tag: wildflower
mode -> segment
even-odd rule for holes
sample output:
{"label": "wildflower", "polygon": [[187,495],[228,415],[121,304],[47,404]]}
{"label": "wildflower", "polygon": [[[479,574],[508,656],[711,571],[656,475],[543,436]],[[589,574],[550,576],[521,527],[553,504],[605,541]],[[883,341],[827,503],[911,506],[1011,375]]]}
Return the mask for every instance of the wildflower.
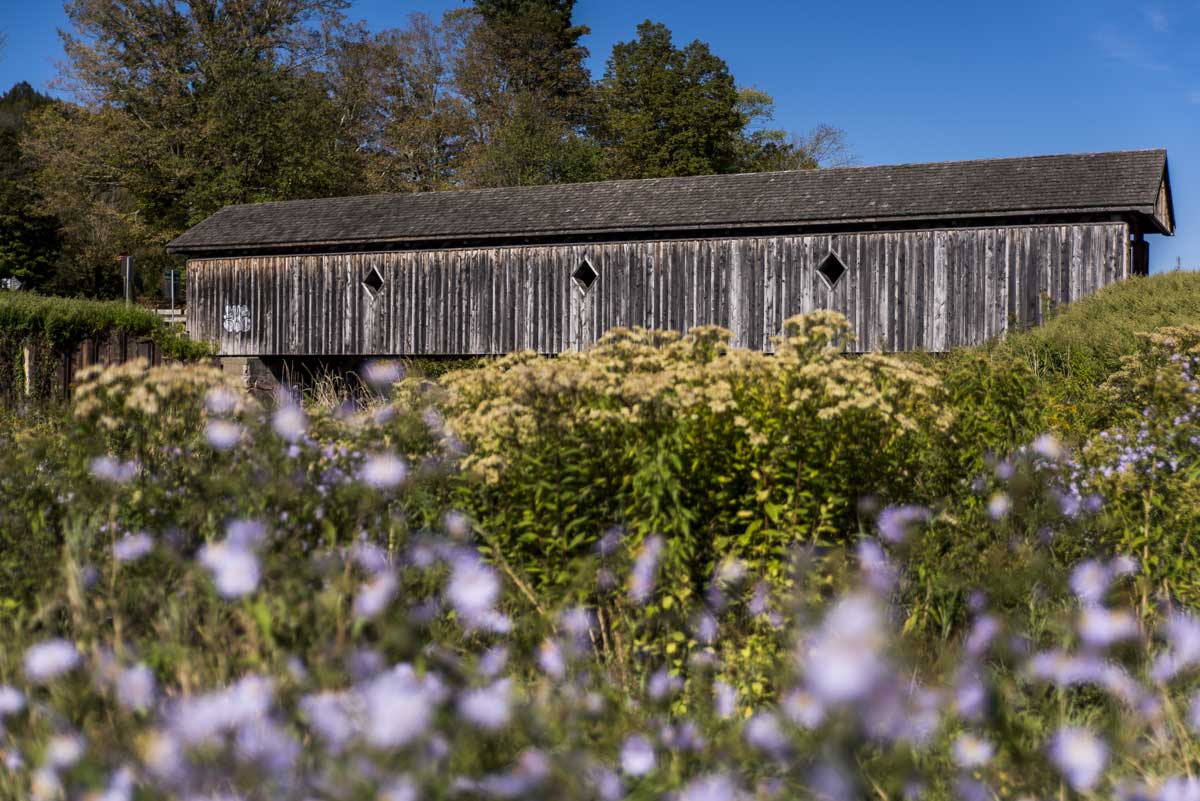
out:
{"label": "wildflower", "polygon": [[1081,612],[1077,627],[1080,637],[1087,645],[1097,648],[1105,648],[1117,642],[1135,637],[1138,632],[1138,625],[1132,614],[1125,610],[1112,610],[1097,606],[1087,606]]}
{"label": "wildflower", "polygon": [[1151,668],[1151,677],[1156,681],[1166,681],[1174,677],[1180,672],[1200,662],[1200,620],[1188,614],[1172,614],[1163,626],[1169,646],[1165,652],[1157,656]]}
{"label": "wildflower", "polygon": [[364,462],[361,471],[361,480],[370,487],[381,490],[388,490],[399,486],[406,478],[408,469],[406,463],[394,454],[388,453],[370,455]]}
{"label": "wildflower", "polygon": [[447,533],[452,538],[458,541],[463,541],[467,540],[471,533],[472,528],[469,518],[461,512],[457,511],[449,511],[444,518],[444,523]]}
{"label": "wildflower", "polygon": [[930,509],[915,505],[904,506],[887,506],[880,514],[876,522],[880,536],[886,541],[895,544],[899,544],[906,540],[912,527],[929,520],[931,516]]}
{"label": "wildflower", "polygon": [[483,676],[490,677],[497,675],[504,669],[508,659],[508,649],[503,646],[494,646],[486,651],[480,658],[478,667],[479,671]]}
{"label": "wildflower", "polygon": [[655,763],[655,755],[653,747],[647,739],[639,735],[632,735],[626,739],[622,746],[620,757],[622,770],[629,776],[639,776],[646,775],[654,769]]}
{"label": "wildflower", "polygon": [[1072,572],[1069,582],[1073,592],[1086,604],[1095,604],[1101,602],[1107,592],[1112,579],[1111,570],[1104,564],[1098,560],[1092,559],[1079,564]]}
{"label": "wildflower", "polygon": [[1174,776],[1163,782],[1157,794],[1153,796],[1146,794],[1138,796],[1134,798],[1145,798],[1152,797],[1159,801],[1200,801],[1200,779],[1188,776]]}
{"label": "wildflower", "polygon": [[[1188,714],[1188,722],[1193,731],[1200,735],[1200,691],[1191,696]],[[0,709],[0,720],[3,716],[3,709]]]}
{"label": "wildflower", "polygon": [[566,676],[566,665],[561,648],[554,640],[547,639],[538,647],[537,662],[542,671],[555,680],[560,680]]}
{"label": "wildflower", "polygon": [[224,420],[211,420],[205,428],[205,437],[210,446],[217,450],[228,450],[235,446],[241,438],[242,430],[237,424]]}
{"label": "wildflower", "polygon": [[32,801],[48,801],[60,799],[64,797],[62,784],[56,772],[48,767],[43,767],[35,771],[32,776],[30,789]]}
{"label": "wildflower", "polygon": [[149,535],[143,532],[127,534],[114,543],[113,550],[114,560],[122,563],[135,561],[145,556],[153,549],[154,541]]}
{"label": "wildflower", "polygon": [[696,640],[702,644],[711,644],[716,640],[719,633],[719,627],[716,618],[710,613],[706,611],[702,611],[695,616],[692,627]]}
{"label": "wildflower", "polygon": [[120,704],[127,709],[134,711],[145,711],[153,705],[156,693],[156,682],[152,671],[145,664],[138,664],[123,671],[117,676],[116,683],[117,698]]}
{"label": "wildflower", "polygon": [[3,722],[4,717],[16,714],[23,710],[25,705],[25,697],[20,691],[13,687],[8,685],[0,685],[0,723]]}
{"label": "wildflower", "polygon": [[782,729],[779,720],[774,714],[767,712],[761,712],[753,716],[746,725],[744,736],[749,744],[767,754],[778,758],[786,752],[788,745],[788,740]]}
{"label": "wildflower", "polygon": [[487,730],[497,730],[506,726],[510,718],[511,683],[507,678],[495,682],[487,687],[464,692],[460,697],[458,703],[459,715],[466,720]]}
{"label": "wildflower", "polygon": [[45,684],[74,669],[80,661],[80,655],[73,644],[63,639],[51,639],[31,646],[26,652],[24,658],[24,669],[28,678],[35,683]]}
{"label": "wildflower", "polygon": [[985,739],[969,733],[960,735],[955,741],[953,746],[954,760],[959,767],[966,769],[971,769],[983,766],[991,760],[994,754],[994,745]]}
{"label": "wildflower", "polygon": [[378,797],[378,801],[418,801],[419,795],[417,787],[409,777],[405,776],[394,780],[383,789]]}
{"label": "wildflower", "polygon": [[679,801],[738,801],[742,796],[732,778],[723,773],[714,773],[705,775],[692,780],[682,788],[678,796]]}
{"label": "wildflower", "polygon": [[646,539],[639,550],[629,577],[629,596],[636,604],[643,604],[648,601],[654,589],[659,558],[664,545],[664,539],[657,534]]}
{"label": "wildflower", "polygon": [[1052,739],[1049,748],[1050,759],[1074,789],[1081,792],[1086,792],[1094,786],[1102,775],[1107,762],[1107,747],[1098,737],[1088,730],[1080,727],[1065,727],[1058,730]]}
{"label": "wildflower", "polygon": [[287,403],[276,410],[273,416],[272,423],[273,430],[281,438],[290,443],[294,443],[298,441],[305,435],[307,427],[307,418],[302,409],[296,403]]}
{"label": "wildflower", "polygon": [[299,708],[310,726],[323,741],[328,749],[333,753],[340,753],[352,740],[356,734],[363,711],[362,706],[357,696],[352,693],[328,691],[305,696],[300,700]]}
{"label": "wildflower", "polygon": [[236,598],[255,592],[261,575],[257,557],[246,548],[226,542],[205,545],[199,552],[197,561],[211,572],[219,594],[226,598]]}
{"label": "wildflower", "polygon": [[94,458],[90,464],[90,472],[94,477],[114,483],[126,483],[134,478],[137,474],[139,466],[137,462],[133,460],[122,462],[107,456]]}
{"label": "wildflower", "polygon": [[266,527],[261,521],[250,519],[237,519],[230,522],[226,528],[226,538],[229,543],[238,547],[246,548],[257,547],[265,541],[267,532]]}
{"label": "wildflower", "polygon": [[213,415],[225,415],[230,413],[237,407],[238,397],[231,391],[224,387],[214,387],[206,393],[204,401],[206,409]]}
{"label": "wildflower", "polygon": [[682,687],[682,681],[679,677],[671,675],[667,669],[659,669],[650,676],[647,685],[647,692],[652,700],[661,701],[676,694]]}
{"label": "wildflower", "polygon": [[446,599],[459,615],[470,624],[474,624],[483,619],[499,598],[501,586],[498,578],[493,570],[475,556],[460,556],[452,562],[450,578],[445,589]]}
{"label": "wildflower", "polygon": [[1034,440],[1031,446],[1033,452],[1047,461],[1056,462],[1064,458],[1065,452],[1060,442],[1052,434],[1044,434]]}
{"label": "wildflower", "polygon": [[391,602],[396,593],[398,586],[398,582],[394,573],[387,571],[377,575],[369,582],[361,586],[359,592],[354,601],[353,612],[358,619],[371,619],[383,612]]}
{"label": "wildflower", "polygon": [[793,690],[782,699],[782,709],[791,721],[802,728],[813,729],[821,724],[825,716],[825,708],[812,693],[802,690]]}
{"label": "wildflower", "polygon": [[989,516],[994,520],[1000,520],[1006,517],[1011,510],[1012,504],[1011,498],[1006,493],[996,493],[990,499],[988,503],[988,508]]}
{"label": "wildflower", "polygon": [[717,716],[723,719],[731,719],[736,712],[738,696],[736,689],[724,681],[716,680],[714,684],[714,706]]}
{"label": "wildflower", "polygon": [[979,657],[984,653],[1000,630],[1000,622],[993,615],[984,615],[976,620],[964,644],[964,649],[970,657]]}
{"label": "wildflower", "polygon": [[45,758],[48,765],[56,769],[69,768],[81,759],[85,751],[84,743],[80,737],[73,735],[58,735],[50,738],[47,744]]}
{"label": "wildflower", "polygon": [[372,386],[381,389],[388,388],[404,377],[404,367],[398,360],[379,359],[368,361],[363,368],[363,379]]}
{"label": "wildflower", "polygon": [[185,746],[199,745],[213,742],[220,734],[230,732],[265,717],[271,704],[274,691],[274,682],[269,679],[249,674],[227,688],[178,700],[166,717],[172,737]]}
{"label": "wildflower", "polygon": [[860,699],[868,693],[884,670],[882,653],[885,643],[882,612],[871,597],[862,594],[844,597],[835,604],[814,636],[805,644],[800,654],[809,688],[820,701],[832,704],[852,702]]}
{"label": "wildflower", "polygon": [[363,730],[364,738],[369,745],[376,748],[394,748],[404,746],[423,735],[431,723],[436,704],[441,700],[441,689],[439,683],[431,677],[418,677],[409,665],[402,664],[372,679],[363,692],[365,719]]}
{"label": "wildflower", "polygon": [[625,791],[619,776],[615,771],[605,767],[598,767],[589,771],[589,777],[595,797],[602,801],[618,801],[625,797]]}

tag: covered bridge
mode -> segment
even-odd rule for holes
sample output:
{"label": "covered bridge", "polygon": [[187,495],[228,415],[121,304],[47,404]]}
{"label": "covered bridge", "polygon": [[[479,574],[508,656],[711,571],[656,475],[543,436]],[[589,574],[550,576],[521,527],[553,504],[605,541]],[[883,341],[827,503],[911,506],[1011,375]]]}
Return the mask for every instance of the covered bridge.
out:
{"label": "covered bridge", "polygon": [[187,327],[192,336],[218,342],[224,356],[470,355],[530,349],[545,353],[583,348],[617,325],[682,330],[709,323],[731,328],[738,346],[767,349],[788,316],[817,309],[835,309],[849,317],[862,350],[941,350],[983,341],[1010,328],[1040,323],[1046,305],[1072,302],[1109,283],[1149,271],[1146,234],[1173,234],[1174,224],[1165,150],[1149,150],[972,161],[306,200],[226,207],[171,242],[167,249],[188,259]]}

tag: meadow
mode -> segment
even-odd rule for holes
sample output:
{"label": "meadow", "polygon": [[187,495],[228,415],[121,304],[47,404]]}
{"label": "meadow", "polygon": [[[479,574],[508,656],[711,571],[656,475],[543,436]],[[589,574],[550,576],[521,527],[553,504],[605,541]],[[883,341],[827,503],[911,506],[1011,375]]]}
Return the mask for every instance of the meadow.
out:
{"label": "meadow", "polygon": [[[415,364],[370,362],[362,376],[378,395],[366,404],[319,403],[300,394],[257,400],[203,360],[184,366],[127,365],[89,371],[67,406],[0,411],[0,799],[148,799],[677,799],[683,801],[762,799],[1199,799],[1200,576],[1193,534],[1200,519],[1200,275],[1167,274],[1111,286],[1033,330],[951,355],[845,355],[846,321],[828,312],[792,319],[771,356],[729,348],[726,331],[613,332],[592,350],[549,359],[521,353],[432,377]],[[0,309],[11,342],[39,336],[36,324]]]}

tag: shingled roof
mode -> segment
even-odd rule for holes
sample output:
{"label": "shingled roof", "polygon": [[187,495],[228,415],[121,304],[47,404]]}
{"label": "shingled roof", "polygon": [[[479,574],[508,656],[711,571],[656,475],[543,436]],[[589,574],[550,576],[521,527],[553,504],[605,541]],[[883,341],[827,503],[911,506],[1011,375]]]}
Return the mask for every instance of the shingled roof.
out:
{"label": "shingled roof", "polygon": [[[901,165],[603,182],[564,185],[349,197],[238,205],[222,209],[169,243],[168,251],[192,254],[315,247],[418,244],[422,242],[527,240],[541,238],[868,224],[874,225],[1055,215],[1118,214],[1141,220],[1146,230],[1172,233],[1165,149]],[[1159,205],[1160,189],[1167,194]]]}

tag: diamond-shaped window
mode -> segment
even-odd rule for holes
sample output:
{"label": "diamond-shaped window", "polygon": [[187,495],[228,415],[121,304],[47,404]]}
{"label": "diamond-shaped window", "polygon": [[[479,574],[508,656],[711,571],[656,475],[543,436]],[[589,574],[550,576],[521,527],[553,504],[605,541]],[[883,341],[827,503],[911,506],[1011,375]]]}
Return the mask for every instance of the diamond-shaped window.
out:
{"label": "diamond-shaped window", "polygon": [[572,274],[572,277],[584,292],[590,289],[599,276],[598,273],[588,260],[585,258]]}
{"label": "diamond-shaped window", "polygon": [[367,289],[372,298],[376,296],[382,288],[384,284],[384,280],[378,269],[374,266],[372,266],[362,281],[362,285]]}
{"label": "diamond-shaped window", "polygon": [[834,287],[844,275],[847,269],[835,253],[831,252],[822,260],[817,269],[818,272],[826,282],[830,288]]}

